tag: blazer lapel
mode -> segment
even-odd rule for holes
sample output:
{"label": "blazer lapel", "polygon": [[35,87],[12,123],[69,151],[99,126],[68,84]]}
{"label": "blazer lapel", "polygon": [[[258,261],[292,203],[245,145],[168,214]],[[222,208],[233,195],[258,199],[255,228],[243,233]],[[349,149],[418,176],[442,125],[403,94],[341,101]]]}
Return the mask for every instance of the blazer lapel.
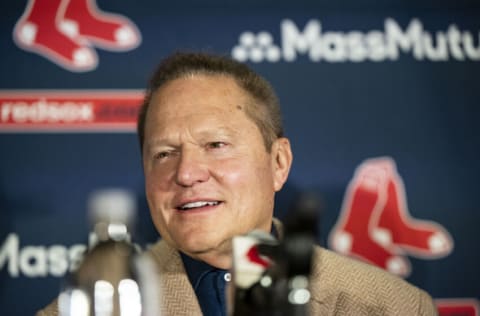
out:
{"label": "blazer lapel", "polygon": [[164,241],[159,241],[149,250],[157,264],[161,286],[160,297],[162,316],[169,315],[184,315],[193,316],[202,315],[202,313],[195,294],[186,273],[178,251],[171,247]]}

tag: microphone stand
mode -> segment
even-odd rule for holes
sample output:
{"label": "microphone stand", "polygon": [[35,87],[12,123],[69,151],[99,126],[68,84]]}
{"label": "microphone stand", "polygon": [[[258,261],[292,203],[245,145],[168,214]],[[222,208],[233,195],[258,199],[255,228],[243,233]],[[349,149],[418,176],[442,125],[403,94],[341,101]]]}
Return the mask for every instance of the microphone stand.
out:
{"label": "microphone stand", "polygon": [[[320,202],[316,195],[309,193],[304,193],[295,201],[285,219],[284,230],[284,237],[279,241],[260,237],[258,232],[243,237],[250,238],[250,255],[253,248],[258,253],[259,257],[264,262],[268,262],[261,271],[254,266],[249,270],[247,266],[252,264],[252,259],[242,267],[242,262],[235,262],[235,254],[234,256],[233,285],[233,296],[229,309],[230,315],[237,316],[243,315],[254,316],[308,316],[308,305],[311,295],[309,287],[309,283],[315,240],[318,235],[318,222]],[[234,237],[234,253],[236,244],[241,245],[244,241]],[[250,279],[247,286],[243,282],[245,278]],[[253,262],[262,262],[254,259]],[[254,277],[252,271],[256,271]]]}

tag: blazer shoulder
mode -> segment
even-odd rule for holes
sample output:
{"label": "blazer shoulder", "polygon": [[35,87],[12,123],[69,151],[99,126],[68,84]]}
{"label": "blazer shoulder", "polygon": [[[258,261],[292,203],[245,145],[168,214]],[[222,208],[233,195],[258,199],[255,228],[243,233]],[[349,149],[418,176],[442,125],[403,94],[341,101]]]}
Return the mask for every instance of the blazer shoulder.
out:
{"label": "blazer shoulder", "polygon": [[311,282],[312,298],[316,302],[328,305],[332,308],[346,308],[351,315],[350,308],[357,308],[354,313],[360,315],[436,315],[432,299],[426,292],[414,286],[402,279],[376,267],[344,256],[323,248],[317,247],[315,251]]}
{"label": "blazer shoulder", "polygon": [[36,316],[57,316],[59,315],[58,304],[58,299],[54,299],[51,303],[42,309],[37,311],[35,315]]}
{"label": "blazer shoulder", "polygon": [[183,268],[183,264],[181,260],[180,256],[177,250],[171,247],[165,240],[161,239],[149,247],[146,252],[155,261],[157,266],[161,273],[168,272],[174,272],[170,270],[177,270]]}

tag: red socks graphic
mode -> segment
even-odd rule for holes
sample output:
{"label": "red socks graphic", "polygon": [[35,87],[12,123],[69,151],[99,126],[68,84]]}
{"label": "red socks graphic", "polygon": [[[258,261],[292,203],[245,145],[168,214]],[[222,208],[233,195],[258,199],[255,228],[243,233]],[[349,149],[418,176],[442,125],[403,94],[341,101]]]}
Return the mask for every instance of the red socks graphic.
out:
{"label": "red socks graphic", "polygon": [[385,234],[385,241],[397,245],[407,252],[416,256],[430,258],[440,257],[444,256],[450,252],[452,247],[451,239],[446,231],[439,225],[433,222],[416,220],[410,217],[406,203],[406,197],[403,182],[397,174],[395,173],[388,182],[387,189],[387,200],[384,210],[380,215],[378,222],[376,226],[377,234]]}
{"label": "red socks graphic", "polygon": [[64,23],[74,25],[80,35],[96,45],[109,50],[129,50],[136,47],[139,41],[139,34],[135,26],[128,20],[122,16],[108,13],[100,12],[92,0],[70,0],[66,8],[64,18]]}
{"label": "red socks graphic", "polygon": [[405,252],[426,258],[436,258],[447,255],[453,249],[453,244],[449,235],[442,227],[434,223],[412,219],[408,213],[404,188],[401,179],[397,173],[394,161],[388,158],[369,159],[358,167],[353,178],[348,187],[340,217],[329,238],[330,247],[338,252],[355,257],[374,264],[395,274],[406,277],[410,272],[410,263],[404,256]]}
{"label": "red socks graphic", "polygon": [[91,44],[110,50],[131,50],[140,44],[140,34],[133,23],[124,17],[117,15],[100,12],[92,0],[30,0],[24,14],[17,23],[14,30],[14,39],[18,46],[26,50],[37,53],[71,71],[79,72],[92,70],[97,67],[98,61],[96,52],[91,48]]}
{"label": "red socks graphic", "polygon": [[63,0],[49,0],[45,1],[31,0],[24,15],[17,24],[14,31],[14,38],[17,44],[24,49],[30,51],[35,52],[68,69],[74,71],[87,71],[96,67],[97,63],[97,55],[91,48],[84,43],[70,38],[58,29],[59,9]]}

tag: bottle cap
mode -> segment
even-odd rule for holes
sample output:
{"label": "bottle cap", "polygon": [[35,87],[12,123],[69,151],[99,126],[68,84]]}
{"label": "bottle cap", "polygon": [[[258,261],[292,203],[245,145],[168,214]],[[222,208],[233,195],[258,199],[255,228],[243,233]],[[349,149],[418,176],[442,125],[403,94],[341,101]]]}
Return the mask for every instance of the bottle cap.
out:
{"label": "bottle cap", "polygon": [[136,208],[135,195],[131,192],[127,190],[111,188],[112,189],[103,189],[95,191],[92,193],[88,201],[89,218],[94,230],[101,240],[108,238],[122,239],[132,227],[136,212]]}

